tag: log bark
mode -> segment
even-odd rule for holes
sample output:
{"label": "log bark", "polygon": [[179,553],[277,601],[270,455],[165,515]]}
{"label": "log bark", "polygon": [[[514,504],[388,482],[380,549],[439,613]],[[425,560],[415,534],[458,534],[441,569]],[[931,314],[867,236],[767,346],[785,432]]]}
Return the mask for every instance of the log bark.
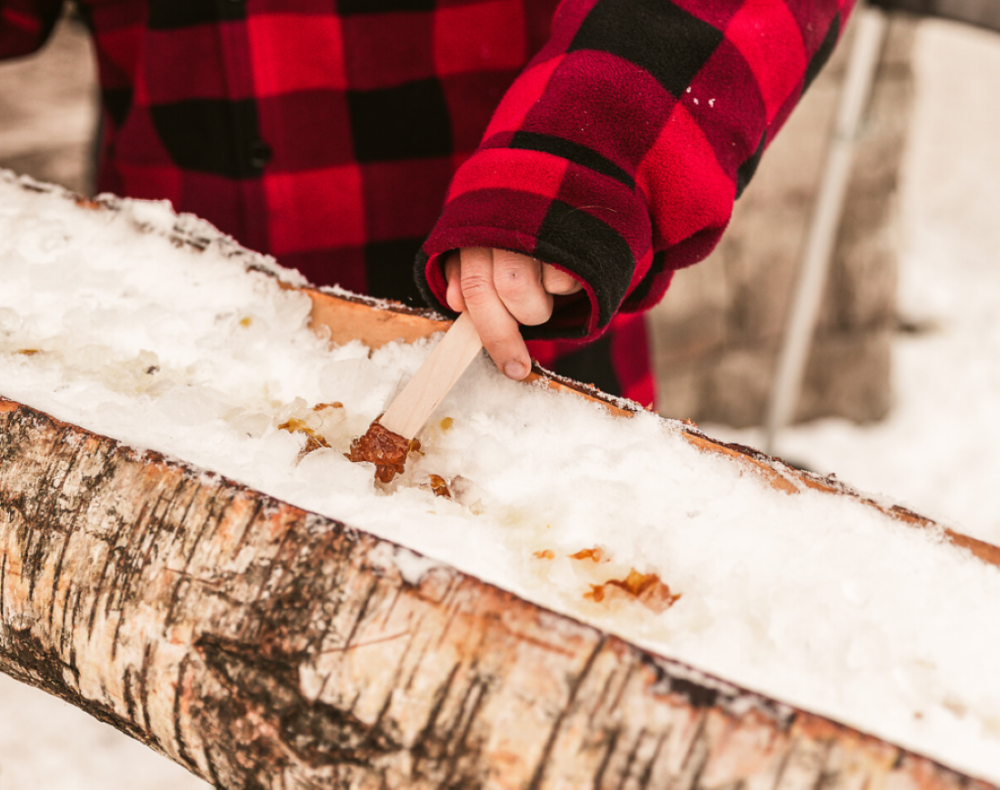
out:
{"label": "log bark", "polygon": [[[746,691],[527,602],[448,567],[431,566],[407,550],[156,453],[143,453],[0,397],[0,670],[61,697],[173,759],[219,788],[261,790],[304,788],[532,788],[644,788],[753,790],[989,787],[924,758],[831,721]],[[398,337],[410,341],[447,328],[437,316],[325,291],[309,290],[314,328],[336,340],[360,339],[375,347]],[[807,489],[857,497],[835,481],[800,472],[750,449],[716,442],[689,425],[684,435],[697,449],[720,454],[789,496]],[[173,244],[235,258],[275,275],[268,262],[180,217],[166,238]],[[536,369],[534,379],[599,401],[623,415],[637,407]],[[1000,564],[998,548],[949,532],[950,538],[986,561]],[[63,193],[86,211],[119,211],[122,202],[106,196],[92,202]],[[931,524],[913,513],[867,503],[918,527]],[[42,185],[21,183],[25,190],[52,192]]]}
{"label": "log bark", "polygon": [[928,760],[826,719],[774,702],[545,610],[445,566],[419,573],[420,561],[409,551],[198,469],[114,442],[16,403],[0,399],[0,670],[63,698],[177,761],[219,788],[288,789],[295,788],[738,788],[989,787]]}

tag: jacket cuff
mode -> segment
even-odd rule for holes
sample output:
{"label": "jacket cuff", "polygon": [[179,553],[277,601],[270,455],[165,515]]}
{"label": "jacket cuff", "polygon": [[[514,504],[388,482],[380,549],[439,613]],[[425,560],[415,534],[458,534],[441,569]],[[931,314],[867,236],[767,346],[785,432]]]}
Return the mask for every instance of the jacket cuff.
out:
{"label": "jacket cuff", "polygon": [[524,337],[535,339],[567,338],[590,339],[601,334],[651,265],[649,210],[633,186],[548,152],[525,149],[502,145],[517,142],[515,133],[504,140],[493,139],[462,165],[452,182],[442,214],[422,248],[416,264],[416,280],[426,300],[447,310],[443,257],[453,250],[473,246],[504,249],[528,255],[566,271],[583,285],[584,298],[557,299],[553,319],[539,327],[523,327]]}
{"label": "jacket cuff", "polygon": [[24,56],[35,52],[45,44],[59,18],[63,5],[62,0],[7,0],[0,4],[0,59]]}

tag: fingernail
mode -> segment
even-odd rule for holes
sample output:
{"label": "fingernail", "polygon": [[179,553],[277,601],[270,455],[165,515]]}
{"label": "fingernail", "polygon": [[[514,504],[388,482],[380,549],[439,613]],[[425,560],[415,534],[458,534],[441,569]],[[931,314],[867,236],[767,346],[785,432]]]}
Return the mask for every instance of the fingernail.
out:
{"label": "fingernail", "polygon": [[523,379],[528,373],[527,367],[521,362],[517,361],[508,361],[504,367],[504,373],[510,378],[517,380]]}

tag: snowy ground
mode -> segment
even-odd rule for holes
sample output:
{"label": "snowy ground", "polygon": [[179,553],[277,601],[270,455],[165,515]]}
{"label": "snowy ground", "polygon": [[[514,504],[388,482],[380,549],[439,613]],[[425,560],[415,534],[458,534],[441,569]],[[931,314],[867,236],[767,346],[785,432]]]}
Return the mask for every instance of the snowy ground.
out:
{"label": "snowy ground", "polygon": [[[917,93],[902,186],[904,240],[899,299],[901,317],[925,331],[899,336],[894,349],[895,407],[889,419],[873,427],[860,427],[841,420],[827,420],[790,430],[781,436],[775,453],[823,473],[831,473],[861,489],[883,494],[956,529],[989,542],[1000,543],[1000,510],[995,493],[1000,474],[1000,220],[1000,148],[996,144],[1000,118],[1000,35],[936,22],[923,24],[917,44]],[[702,427],[711,435],[757,446],[763,441],[759,431],[737,431],[714,425]]]}
{"label": "snowy ground", "polygon": [[[1000,153],[994,142],[1000,116],[1000,93],[992,86],[1000,70],[1000,38],[951,26],[926,24],[918,43],[918,95],[904,193],[906,259],[902,271],[901,304],[906,316],[934,331],[899,338],[896,357],[897,406],[890,421],[865,429],[834,421],[788,431],[778,451],[867,490],[876,491],[978,537],[1000,543],[1000,508],[993,504],[992,482],[1000,477],[1000,420],[1000,313],[991,303],[1000,293],[1000,270],[993,264],[1000,247]],[[48,790],[119,788],[127,790],[179,790],[206,786],[179,768],[61,702],[0,678],[0,790],[44,787]],[[747,443],[757,443],[757,435],[727,433]],[[709,434],[726,435],[726,429],[709,426]]]}

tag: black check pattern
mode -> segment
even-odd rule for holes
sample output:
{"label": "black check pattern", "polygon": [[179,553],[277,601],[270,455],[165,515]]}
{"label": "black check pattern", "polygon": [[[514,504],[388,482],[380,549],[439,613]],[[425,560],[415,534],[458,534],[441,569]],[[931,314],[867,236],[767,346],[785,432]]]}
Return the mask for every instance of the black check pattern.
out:
{"label": "black check pattern", "polygon": [[[77,0],[95,39],[105,109],[99,189],[127,196],[171,200],[176,209],[201,215],[249,247],[268,252],[316,282],[412,302],[419,300],[409,267],[421,241],[417,277],[425,299],[443,305],[442,255],[461,246],[499,247],[533,255],[573,273],[585,286],[581,297],[562,301],[551,322],[524,332],[551,339],[531,346],[542,362],[558,371],[563,357],[576,377],[649,403],[653,393],[640,312],[660,299],[676,269],[707,256],[727,224],[733,201],[752,177],[761,155],[831,51],[854,0]],[[26,54],[43,44],[62,9],[62,0],[0,0],[0,58]],[[561,338],[599,339],[585,351]],[[589,355],[588,373],[574,366]]]}

